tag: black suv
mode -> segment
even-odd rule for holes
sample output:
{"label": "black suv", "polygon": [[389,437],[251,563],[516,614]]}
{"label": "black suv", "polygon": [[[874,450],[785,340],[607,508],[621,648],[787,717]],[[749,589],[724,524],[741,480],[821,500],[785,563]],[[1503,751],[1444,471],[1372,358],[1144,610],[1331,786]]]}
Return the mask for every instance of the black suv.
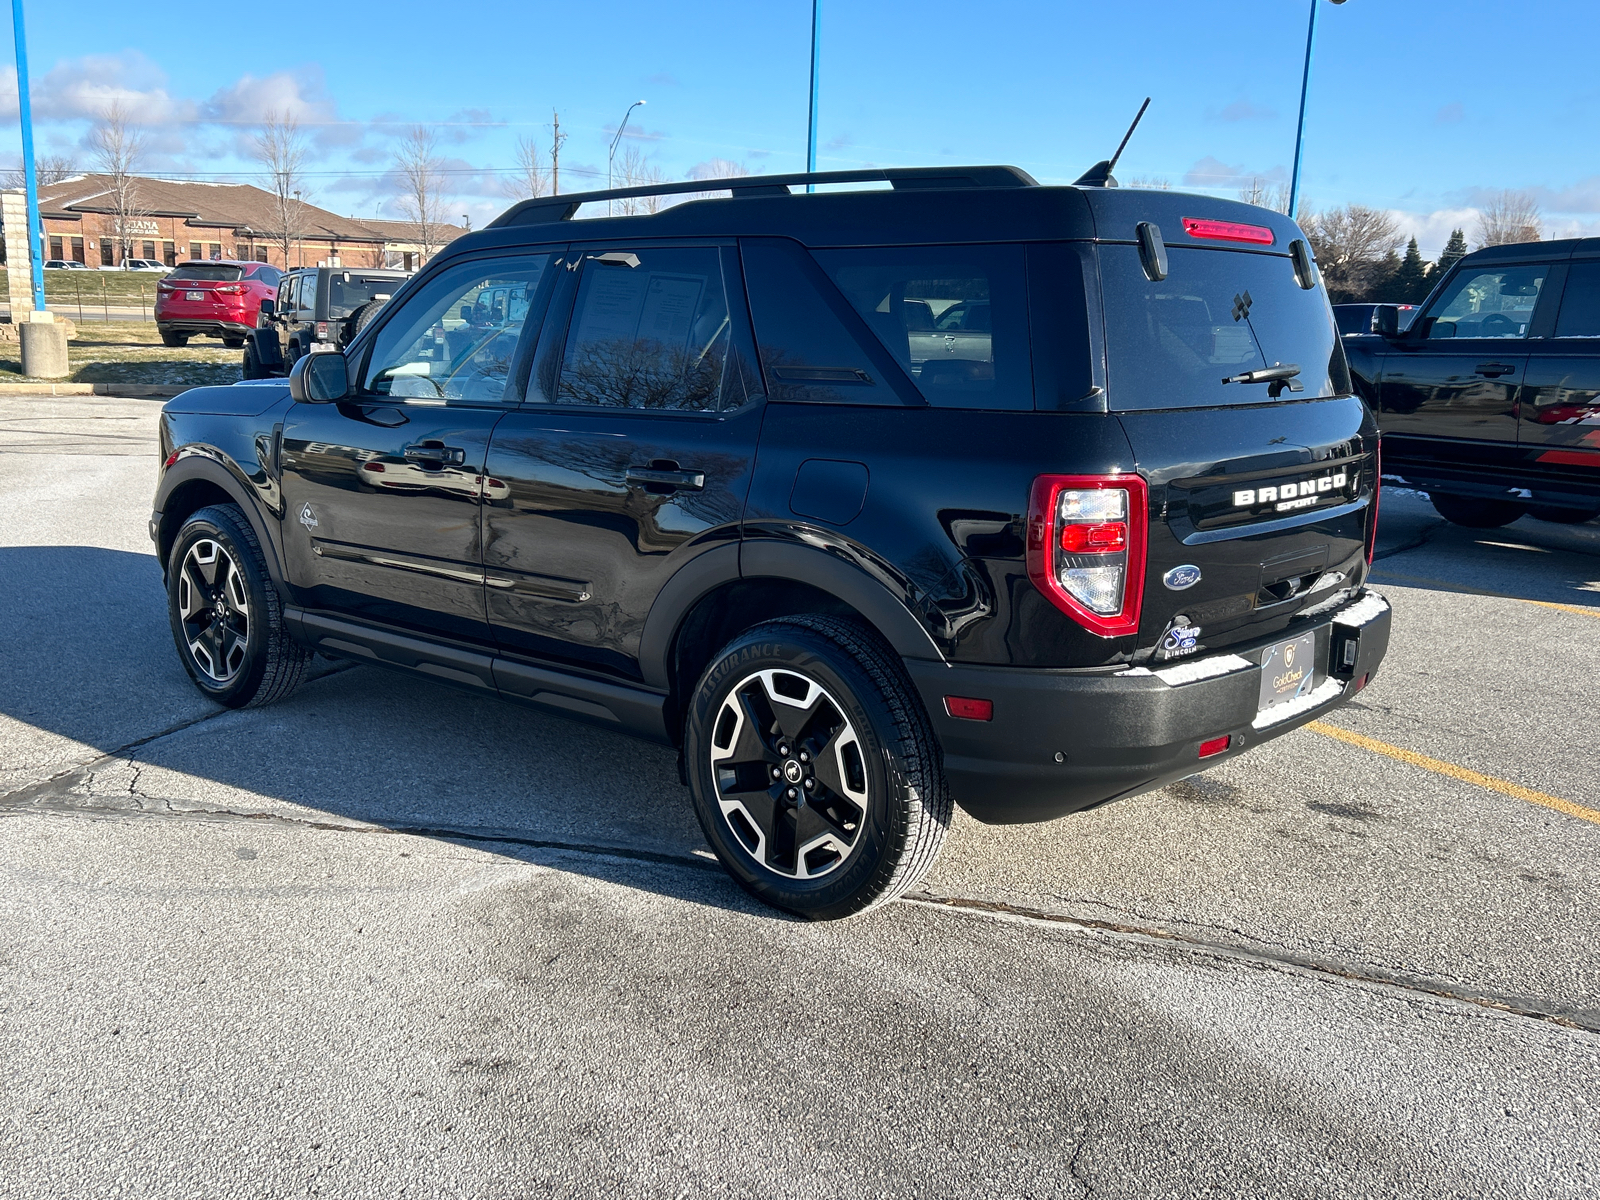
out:
{"label": "black suv", "polygon": [[[1355,395],[1316,266],[1296,225],[1268,210],[1197,196],[1096,186],[1042,187],[1012,167],[892,170],[717,181],[731,192],[639,216],[572,221],[599,193],[530,200],[451,246],[406,284],[344,351],[305,356],[282,384],[194,389],[166,405],[152,535],[167,573],[172,628],[183,663],[203,693],[234,707],[280,699],[299,681],[311,651],[394,667],[674,745],[708,842],[744,888],[806,916],[842,916],[900,894],[931,865],[957,803],[990,823],[1046,820],[1178,780],[1326,713],[1368,684],[1388,646],[1389,605],[1366,588],[1379,485],[1374,420]],[[791,185],[887,179],[892,189],[791,194]],[[622,197],[705,189],[698,183],[610,193]]]}
{"label": "black suv", "polygon": [[1400,331],[1381,305],[1375,319],[1385,328],[1344,340],[1356,388],[1376,412],[1383,432],[1384,472],[1429,493],[1437,512],[1453,522],[1472,527],[1497,527],[1527,515],[1570,524],[1600,517],[1600,238],[1495,246],[1464,256],[1436,288],[1409,329]]}
{"label": "black suv", "polygon": [[247,336],[241,376],[246,380],[284,376],[302,355],[343,348],[376,314],[377,310],[404,284],[410,274],[398,270],[318,267],[297,269],[284,273],[274,301],[262,302],[259,327]]}

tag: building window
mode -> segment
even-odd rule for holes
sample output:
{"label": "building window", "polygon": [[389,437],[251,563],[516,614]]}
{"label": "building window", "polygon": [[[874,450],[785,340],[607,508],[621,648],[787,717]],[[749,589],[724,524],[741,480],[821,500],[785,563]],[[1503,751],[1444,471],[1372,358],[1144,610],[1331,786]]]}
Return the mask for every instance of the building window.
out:
{"label": "building window", "polygon": [[257,249],[256,257],[257,261],[265,263],[269,261],[269,251],[264,247]]}
{"label": "building window", "polygon": [[163,260],[164,264],[170,267],[176,265],[176,249],[174,241],[165,241],[163,244]]}
{"label": "building window", "polygon": [[108,267],[114,265],[113,250],[113,243],[111,239],[101,236],[99,243],[101,266]]}
{"label": "building window", "polygon": [[71,237],[71,256],[73,261],[80,263],[86,263],[85,252],[85,245],[83,237]]}
{"label": "building window", "polygon": [[144,241],[142,246],[143,256],[146,260],[154,260],[156,255],[155,241]]}
{"label": "building window", "polygon": [[209,251],[208,258],[212,260],[220,260],[222,257],[222,246],[218,243],[209,243]]}
{"label": "building window", "polygon": [[63,239],[59,236],[51,236],[49,239],[49,245],[50,249],[49,258],[53,260],[59,260],[63,258]]}
{"label": "building window", "polygon": [[189,256],[191,260],[201,260],[204,256],[202,243],[191,241],[189,245]]}

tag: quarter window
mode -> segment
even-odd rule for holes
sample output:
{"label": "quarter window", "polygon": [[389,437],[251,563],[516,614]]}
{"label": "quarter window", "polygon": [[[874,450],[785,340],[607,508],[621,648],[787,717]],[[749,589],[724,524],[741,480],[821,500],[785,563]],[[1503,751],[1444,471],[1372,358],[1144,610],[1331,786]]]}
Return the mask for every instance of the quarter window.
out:
{"label": "quarter window", "polygon": [[510,376],[525,320],[543,301],[542,285],[552,278],[550,254],[460,263],[441,272],[399,309],[380,329],[367,368],[365,389],[372,393],[408,398],[515,403]]}
{"label": "quarter window", "polygon": [[1600,262],[1578,262],[1570,266],[1555,333],[1555,337],[1600,337]]}
{"label": "quarter window", "polygon": [[1549,268],[1544,265],[1487,268],[1460,272],[1430,311],[1431,322],[1425,335],[1429,339],[1452,338],[1526,338],[1536,302]]}
{"label": "quarter window", "polygon": [[617,408],[717,412],[743,404],[743,388],[726,385],[732,340],[731,320],[719,249],[712,247],[585,252],[555,402]]}

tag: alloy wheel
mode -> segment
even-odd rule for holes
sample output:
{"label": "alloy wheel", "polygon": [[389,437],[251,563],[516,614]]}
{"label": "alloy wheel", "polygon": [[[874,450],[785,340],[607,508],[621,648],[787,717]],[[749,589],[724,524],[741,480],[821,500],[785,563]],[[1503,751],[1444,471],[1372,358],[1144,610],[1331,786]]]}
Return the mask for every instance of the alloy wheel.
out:
{"label": "alloy wheel", "polygon": [[184,557],[178,581],[179,614],[185,643],[196,666],[212,684],[221,686],[233,681],[245,664],[250,628],[250,607],[246,579],[227,550],[214,538],[201,538],[192,545]]}
{"label": "alloy wheel", "polygon": [[752,673],[733,688],[719,709],[711,737],[710,758],[720,812],[730,831],[751,857],[769,871],[786,878],[815,879],[838,870],[860,844],[867,811],[869,785],[861,741],[839,703],[821,684],[793,670],[769,669]]}

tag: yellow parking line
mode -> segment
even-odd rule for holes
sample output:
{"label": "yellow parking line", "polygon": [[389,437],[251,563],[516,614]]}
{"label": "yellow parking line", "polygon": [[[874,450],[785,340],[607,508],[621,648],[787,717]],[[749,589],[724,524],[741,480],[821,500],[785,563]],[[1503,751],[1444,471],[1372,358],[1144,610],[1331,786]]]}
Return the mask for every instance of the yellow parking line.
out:
{"label": "yellow parking line", "polygon": [[1514,783],[1481,773],[1407,749],[1389,744],[1321,721],[1307,723],[1306,728],[1344,742],[1438,774],[1486,788],[1514,798],[1543,806],[1576,818],[1600,825],[1600,811],[1554,796],[1528,789]]}
{"label": "yellow parking line", "polygon": [[1588,607],[1528,599],[1448,581],[1395,573],[1381,567],[1373,567],[1373,573],[1396,583],[1425,585],[1473,595],[1514,600],[1529,604],[1574,614],[1600,619],[1600,607]]}

